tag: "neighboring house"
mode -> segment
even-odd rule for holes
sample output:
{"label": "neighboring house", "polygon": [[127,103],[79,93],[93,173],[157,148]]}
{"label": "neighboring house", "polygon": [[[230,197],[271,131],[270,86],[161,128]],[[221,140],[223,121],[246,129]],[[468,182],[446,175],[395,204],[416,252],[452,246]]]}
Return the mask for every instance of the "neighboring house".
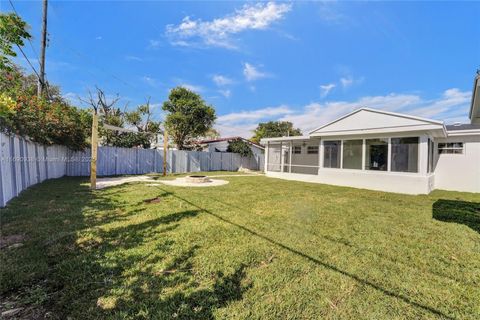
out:
{"label": "neighboring house", "polygon": [[470,111],[471,124],[457,124],[445,126],[444,122],[402,114],[366,108],[362,108],[315,129],[306,136],[262,139],[261,143],[266,146],[265,172],[269,176],[287,179],[411,194],[428,194],[434,189],[439,189],[474,192],[480,192],[480,74],[475,79]]}
{"label": "neighboring house", "polygon": [[239,139],[249,144],[250,147],[254,156],[263,155],[264,151],[264,147],[261,145],[255,143],[243,138],[239,137],[230,137],[226,138],[221,138],[205,140],[199,141],[196,143],[201,151],[218,152],[227,152],[227,147],[228,149],[229,142]]}

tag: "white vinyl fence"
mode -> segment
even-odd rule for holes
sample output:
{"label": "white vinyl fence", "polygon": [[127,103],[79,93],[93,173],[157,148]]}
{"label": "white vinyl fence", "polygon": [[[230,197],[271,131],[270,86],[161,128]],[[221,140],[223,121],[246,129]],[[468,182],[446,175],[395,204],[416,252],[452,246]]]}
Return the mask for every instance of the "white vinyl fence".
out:
{"label": "white vinyl fence", "polygon": [[[90,150],[74,152],[63,146],[45,146],[31,142],[26,139],[17,136],[0,133],[0,207],[5,206],[8,201],[16,196],[23,190],[46,179],[57,178],[64,176],[90,176]],[[264,156],[244,157],[234,153],[183,151],[177,150],[169,150],[167,156],[167,173],[177,173],[224,170],[229,171],[236,171],[241,167],[256,170],[264,170]],[[97,176],[108,176],[132,174],[163,173],[163,150],[151,149],[121,148],[104,146],[98,148],[97,169]]]}

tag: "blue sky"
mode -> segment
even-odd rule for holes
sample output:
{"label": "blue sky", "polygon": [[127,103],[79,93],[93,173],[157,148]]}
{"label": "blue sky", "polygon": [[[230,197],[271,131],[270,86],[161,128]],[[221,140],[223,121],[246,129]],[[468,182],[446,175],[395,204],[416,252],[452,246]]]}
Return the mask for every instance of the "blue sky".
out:
{"label": "blue sky", "polygon": [[[181,84],[198,92],[216,108],[218,118],[216,126],[224,136],[240,135],[248,138],[258,122],[270,120],[289,120],[305,132],[360,107],[369,107],[444,120],[448,123],[467,120],[473,78],[480,65],[480,2],[241,2],[79,1],[49,1],[49,42],[46,67],[48,81],[60,85],[65,96],[75,101],[97,85],[112,95],[118,93],[131,109],[151,96],[156,119],[162,119],[161,103],[167,98],[169,89]],[[39,51],[41,2],[12,1],[19,13],[30,25],[35,51]],[[38,63],[35,52],[27,44],[26,53],[34,63]],[[1,0],[0,11],[11,11],[10,3]],[[19,57],[18,62],[27,65]]]}

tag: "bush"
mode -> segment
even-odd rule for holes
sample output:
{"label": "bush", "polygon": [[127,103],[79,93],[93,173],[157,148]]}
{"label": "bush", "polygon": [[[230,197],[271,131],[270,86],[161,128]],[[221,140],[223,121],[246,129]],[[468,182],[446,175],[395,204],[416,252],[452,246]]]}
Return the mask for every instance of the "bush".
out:
{"label": "bush", "polygon": [[228,146],[227,148],[227,152],[231,152],[240,154],[241,156],[248,157],[253,156],[253,153],[249,144],[243,140],[241,139],[237,139],[230,141]]}
{"label": "bush", "polygon": [[[7,133],[13,133],[27,137],[33,141],[47,145],[54,145],[52,144],[64,145],[74,150],[81,150],[87,146],[88,118],[79,110],[62,101],[48,101],[42,98],[36,96],[20,94],[14,100],[9,97],[5,98],[3,93],[0,108],[5,111],[1,114],[2,121],[1,122],[2,130]],[[7,109],[4,105],[9,104],[11,100],[14,101],[13,109]]]}

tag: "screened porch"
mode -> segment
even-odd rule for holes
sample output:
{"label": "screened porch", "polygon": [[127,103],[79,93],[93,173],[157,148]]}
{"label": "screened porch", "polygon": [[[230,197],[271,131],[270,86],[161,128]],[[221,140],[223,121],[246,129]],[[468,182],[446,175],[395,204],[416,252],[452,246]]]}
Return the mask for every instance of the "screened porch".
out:
{"label": "screened porch", "polygon": [[268,143],[267,154],[267,171],[317,175],[319,169],[320,139],[303,139],[299,137],[292,138],[288,141],[273,141]]}

